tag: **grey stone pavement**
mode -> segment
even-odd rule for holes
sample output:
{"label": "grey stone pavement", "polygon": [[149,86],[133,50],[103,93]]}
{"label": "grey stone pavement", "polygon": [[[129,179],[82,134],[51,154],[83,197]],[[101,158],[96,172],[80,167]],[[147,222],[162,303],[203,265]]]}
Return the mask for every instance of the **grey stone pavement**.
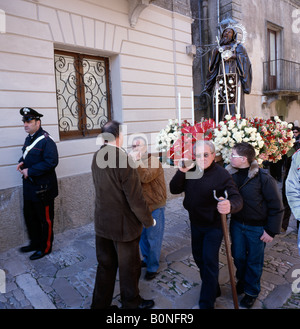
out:
{"label": "grey stone pavement", "polygon": [[[18,251],[19,247],[0,253],[0,265],[2,281],[0,285],[0,309],[86,309],[90,308],[97,264],[95,255],[94,224],[90,224],[55,235],[52,253],[41,259],[33,261],[29,261],[30,254],[22,254]],[[153,281],[144,280],[145,268],[143,268],[140,283],[140,293],[143,298],[155,300],[155,309],[196,309],[197,307],[201,283],[199,272],[191,254],[190,239],[190,230],[188,216],[182,205],[183,197],[168,200],[166,208],[166,224],[160,263],[159,273]],[[261,292],[254,305],[253,309],[300,309],[300,293],[292,293],[292,283],[300,277],[300,259],[297,248],[296,221],[291,217],[290,226],[285,234],[280,234],[266,247],[264,269],[261,282]],[[215,309],[233,309],[233,305],[224,242],[220,251],[220,272],[219,279],[222,295],[216,301]],[[113,304],[120,306],[119,284],[117,276]],[[299,274],[293,277],[293,270],[298,270]],[[6,282],[3,287],[3,276]]]}

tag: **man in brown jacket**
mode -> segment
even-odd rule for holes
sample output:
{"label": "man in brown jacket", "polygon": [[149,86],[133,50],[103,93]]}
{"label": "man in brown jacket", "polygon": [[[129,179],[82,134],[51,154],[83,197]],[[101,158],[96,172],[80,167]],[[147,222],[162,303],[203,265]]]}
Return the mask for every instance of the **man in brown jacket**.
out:
{"label": "man in brown jacket", "polygon": [[147,149],[147,142],[143,137],[139,136],[133,139],[132,146],[132,151],[130,154],[138,167],[137,168],[142,185],[144,196],[154,219],[156,220],[156,224],[154,227],[144,228],[140,240],[140,246],[143,257],[143,264],[147,267],[147,271],[145,277],[146,280],[151,280],[155,278],[158,269],[165,224],[164,207],[166,203],[167,195],[163,168],[158,158],[148,154]]}
{"label": "man in brown jacket", "polygon": [[140,297],[138,285],[141,271],[141,264],[139,252],[139,240],[144,226],[149,227],[155,224],[144,198],[141,185],[137,171],[131,163],[126,153],[121,147],[123,142],[123,136],[120,130],[120,124],[115,121],[110,121],[102,129],[102,134],[105,144],[95,153],[92,163],[92,175],[96,193],[95,204],[95,216],[96,250],[98,265],[91,308],[109,308],[112,300],[117,270],[119,268],[120,289],[122,308],[150,308],[154,306],[154,300],[145,300]]}

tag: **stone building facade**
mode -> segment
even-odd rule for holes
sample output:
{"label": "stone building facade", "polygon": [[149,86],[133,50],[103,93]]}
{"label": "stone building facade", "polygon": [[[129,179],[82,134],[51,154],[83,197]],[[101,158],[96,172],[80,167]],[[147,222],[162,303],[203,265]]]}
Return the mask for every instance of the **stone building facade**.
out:
{"label": "stone building facade", "polygon": [[[203,89],[206,78],[209,54],[209,49],[216,44],[217,28],[218,23],[226,18],[231,18],[244,25],[247,32],[245,47],[252,63],[253,77],[252,90],[250,95],[246,95],[246,116],[251,117],[256,116],[267,118],[277,115],[289,122],[300,121],[300,45],[299,41],[300,31],[300,0],[238,0],[191,0],[191,6],[193,21],[193,43],[197,48],[197,53],[194,63],[194,85],[195,95],[199,95]],[[197,118],[210,115],[196,97],[196,108],[201,109],[195,113]]]}

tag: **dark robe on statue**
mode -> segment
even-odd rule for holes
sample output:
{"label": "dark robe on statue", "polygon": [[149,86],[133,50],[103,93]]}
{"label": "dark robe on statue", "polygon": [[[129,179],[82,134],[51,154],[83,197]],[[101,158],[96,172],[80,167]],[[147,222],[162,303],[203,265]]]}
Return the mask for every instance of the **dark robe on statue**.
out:
{"label": "dark robe on statue", "polygon": [[[226,74],[231,73],[237,73],[237,78],[236,85],[240,80],[241,84],[240,111],[241,117],[245,117],[245,108],[244,93],[250,94],[251,90],[252,78],[252,70],[251,63],[247,54],[246,50],[242,44],[238,44],[236,47],[232,57],[227,60],[224,60],[225,72]],[[218,47],[213,49],[209,62],[209,65],[207,79],[205,87],[203,92],[211,93],[213,90],[215,92],[216,80],[218,75],[223,75],[223,70],[221,54]],[[228,114],[226,104],[219,104],[219,116],[220,120],[223,120],[225,115]],[[230,114],[235,116],[236,104],[230,104]],[[232,47],[235,42],[225,46]]]}

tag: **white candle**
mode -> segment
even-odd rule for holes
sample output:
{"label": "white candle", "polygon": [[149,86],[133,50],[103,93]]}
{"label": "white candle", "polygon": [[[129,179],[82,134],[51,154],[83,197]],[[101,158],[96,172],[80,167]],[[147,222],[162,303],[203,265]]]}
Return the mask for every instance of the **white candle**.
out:
{"label": "white candle", "polygon": [[195,121],[194,112],[194,94],[192,89],[191,94],[191,100],[192,108],[191,106],[192,112],[192,126],[193,126]]}
{"label": "white candle", "polygon": [[219,110],[218,106],[219,108],[218,99],[219,95],[218,86],[216,88],[216,103],[215,101],[216,105],[216,116],[215,114],[216,122],[216,126],[218,126],[219,116]]}
{"label": "white candle", "polygon": [[[240,109],[241,93],[241,84],[239,80],[238,87],[238,93],[237,108],[237,113],[235,114],[240,115]],[[239,116],[238,117],[239,119]]]}
{"label": "white candle", "polygon": [[179,127],[181,124],[181,106],[180,93],[178,93],[178,117]]}

